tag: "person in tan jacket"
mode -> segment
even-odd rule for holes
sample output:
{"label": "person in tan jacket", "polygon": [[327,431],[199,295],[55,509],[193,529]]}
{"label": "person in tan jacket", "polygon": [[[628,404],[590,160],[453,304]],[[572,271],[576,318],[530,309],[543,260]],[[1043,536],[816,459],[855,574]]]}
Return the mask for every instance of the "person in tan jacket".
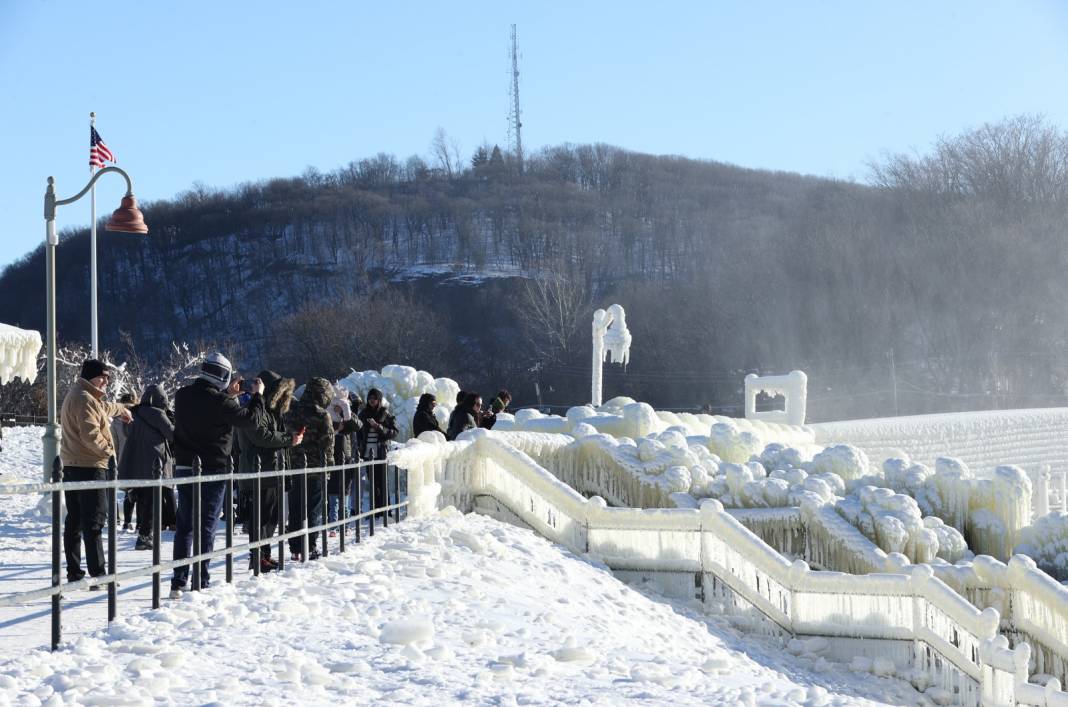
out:
{"label": "person in tan jacket", "polygon": [[[111,418],[117,417],[128,423],[132,419],[125,405],[103,401],[110,375],[104,363],[95,359],[88,359],[83,363],[79,377],[64,399],[60,420],[62,431],[60,450],[64,481],[84,481],[105,480],[109,461],[115,452],[110,426]],[[66,557],[68,581],[78,581],[86,575],[81,569],[81,546],[83,539],[86,547],[86,564],[90,575],[94,577],[106,574],[106,569],[101,532],[107,517],[107,494],[105,489],[65,491],[67,513],[64,523],[64,549]]]}

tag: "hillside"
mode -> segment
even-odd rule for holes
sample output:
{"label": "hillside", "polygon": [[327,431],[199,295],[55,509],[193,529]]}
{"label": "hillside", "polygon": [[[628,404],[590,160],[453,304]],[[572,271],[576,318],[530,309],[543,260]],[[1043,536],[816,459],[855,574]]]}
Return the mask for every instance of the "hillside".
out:
{"label": "hillside", "polygon": [[[450,174],[383,154],[328,174],[313,173],[218,191],[197,189],[143,208],[152,231],[146,239],[104,233],[100,274],[102,346],[119,351],[123,331],[139,355],[152,357],[177,340],[225,344],[245,366],[276,365],[299,375],[343,375],[345,366],[373,367],[388,359],[446,373],[485,389],[509,384],[521,404],[534,402],[534,379],[547,402],[579,403],[588,389],[588,312],[617,300],[626,307],[635,345],[627,375],[608,371],[605,388],[663,405],[737,405],[743,373],[805,368],[814,384],[809,407],[822,419],[887,412],[893,375],[900,412],[1061,403],[1064,373],[1049,363],[1064,341],[1068,317],[1052,304],[1063,295],[1062,201],[1009,210],[984,198],[875,187],[675,157],[638,154],[600,144],[544,149],[519,176],[499,153]],[[60,339],[87,341],[88,235],[85,230],[65,233],[58,259]],[[43,252],[38,249],[0,275],[0,322],[43,329]]]}

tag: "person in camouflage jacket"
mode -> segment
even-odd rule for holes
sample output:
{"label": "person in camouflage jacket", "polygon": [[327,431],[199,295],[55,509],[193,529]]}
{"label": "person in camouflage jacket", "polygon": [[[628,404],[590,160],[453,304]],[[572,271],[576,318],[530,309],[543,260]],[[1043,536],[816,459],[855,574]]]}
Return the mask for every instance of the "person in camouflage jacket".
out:
{"label": "person in camouflage jacket", "polygon": [[[327,379],[316,377],[308,381],[299,400],[290,410],[286,420],[286,429],[305,432],[301,443],[290,450],[291,468],[295,470],[328,466],[333,464],[334,428],[327,409],[334,396],[333,388]],[[304,493],[305,485],[300,475],[294,475],[289,493],[289,509],[287,533],[301,530],[303,526],[303,513],[306,508],[308,528],[322,523],[323,479],[321,473],[307,474],[307,497]],[[303,558],[303,536],[294,536],[288,541],[294,560],[315,559],[320,555],[316,545],[318,533],[309,533],[307,537],[309,557]]]}

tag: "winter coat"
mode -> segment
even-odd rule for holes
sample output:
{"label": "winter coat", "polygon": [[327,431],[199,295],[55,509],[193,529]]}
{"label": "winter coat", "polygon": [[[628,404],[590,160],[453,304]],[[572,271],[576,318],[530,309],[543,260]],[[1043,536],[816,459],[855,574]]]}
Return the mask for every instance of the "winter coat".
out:
{"label": "winter coat", "polygon": [[[385,459],[388,448],[388,442],[396,437],[398,433],[395,417],[388,412],[387,404],[384,398],[380,398],[381,402],[377,408],[373,409],[365,404],[357,416],[362,426],[358,434],[358,439],[361,457],[364,461]],[[369,449],[370,438],[377,435],[378,440],[377,451]],[[374,420],[382,427],[381,431],[372,427],[369,420]]]}
{"label": "winter coat", "polygon": [[334,430],[327,407],[333,398],[332,385],[325,379],[316,377],[311,379],[305,386],[299,402],[291,410],[286,419],[288,429],[296,431],[304,428],[304,436],[301,445],[292,448],[290,455],[292,468],[296,469],[317,467],[331,465],[333,460],[334,440]]}
{"label": "winter coat", "polygon": [[287,455],[284,451],[292,446],[293,434],[287,431],[284,422],[284,414],[288,411],[295,383],[293,379],[283,377],[273,371],[263,370],[258,376],[264,384],[264,406],[256,420],[256,424],[252,427],[237,429],[237,438],[240,451],[238,471],[244,474],[256,472],[256,461],[259,457],[259,471],[276,471],[287,467]]}
{"label": "winter coat", "polygon": [[241,408],[236,399],[204,379],[198,379],[177,391],[175,398],[175,457],[178,466],[191,466],[194,457],[200,457],[203,471],[224,472],[229,468],[234,428],[243,429],[254,427],[264,408],[263,397],[258,394],[252,396],[247,407]]}
{"label": "winter coat", "polygon": [[450,441],[454,440],[463,432],[469,429],[477,428],[478,424],[474,415],[466,409],[458,407],[451,414],[448,427],[446,434],[446,439]]}
{"label": "winter coat", "polygon": [[486,429],[492,429],[497,420],[495,413],[484,411],[477,417],[478,427]]}
{"label": "winter coat", "polygon": [[66,466],[104,469],[108,467],[110,458],[116,454],[110,428],[111,418],[127,410],[125,405],[103,401],[104,391],[94,386],[86,379],[78,378],[64,399],[60,418],[62,433],[60,445],[61,463]]}
{"label": "winter coat", "polygon": [[333,464],[339,465],[351,462],[359,458],[359,450],[354,450],[352,443],[353,433],[358,433],[362,426],[361,421],[356,417],[333,424],[335,434],[333,452]]}
{"label": "winter coat", "polygon": [[[354,435],[360,428],[360,422],[356,417],[334,423],[335,433],[333,451],[332,464],[339,466],[352,463],[359,460],[358,452],[354,457],[352,439]],[[328,485],[328,493],[338,495],[342,493],[341,484],[341,473],[336,471],[330,473]],[[346,474],[346,479],[353,479],[355,472],[350,470]]]}
{"label": "winter coat", "polygon": [[115,456],[117,463],[122,459],[124,446],[131,428],[119,418],[112,418],[110,422],[110,429],[115,450]]}
{"label": "winter coat", "polygon": [[118,479],[148,479],[169,478],[173,477],[173,461],[171,447],[174,437],[174,423],[168,408],[169,403],[166,394],[159,385],[149,385],[143,394],[140,403],[131,409],[133,418],[118,467]]}
{"label": "winter coat", "polygon": [[428,404],[434,398],[425,394],[420,399],[419,403],[413,417],[412,426],[412,436],[417,438],[422,432],[431,431],[436,431],[445,434]]}

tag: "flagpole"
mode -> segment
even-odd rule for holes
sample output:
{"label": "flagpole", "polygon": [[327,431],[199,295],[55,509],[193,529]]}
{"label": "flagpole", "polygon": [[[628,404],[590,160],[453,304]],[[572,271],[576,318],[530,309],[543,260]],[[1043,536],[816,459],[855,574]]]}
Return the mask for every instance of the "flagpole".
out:
{"label": "flagpole", "polygon": [[[91,306],[91,348],[92,358],[96,359],[99,355],[98,346],[97,289],[97,225],[95,191],[95,181],[90,190],[91,202],[91,290],[90,294]],[[90,119],[91,129],[95,127],[95,112],[90,112]],[[94,167],[90,164],[90,176],[96,171]]]}

